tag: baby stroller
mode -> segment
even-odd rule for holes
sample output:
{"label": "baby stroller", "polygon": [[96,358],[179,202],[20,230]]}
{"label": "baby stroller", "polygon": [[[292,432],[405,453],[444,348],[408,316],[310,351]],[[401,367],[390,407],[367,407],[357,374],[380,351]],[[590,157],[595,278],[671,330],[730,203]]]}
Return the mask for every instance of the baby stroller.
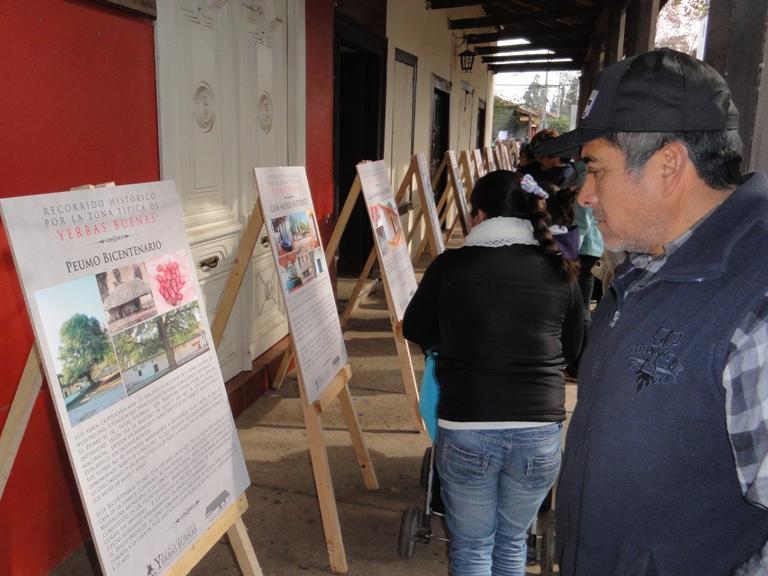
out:
{"label": "baby stroller", "polygon": [[[420,485],[425,489],[424,510],[417,506],[411,506],[404,510],[401,520],[398,541],[398,554],[403,559],[410,559],[414,552],[416,543],[428,544],[433,540],[448,542],[448,539],[436,536],[432,532],[431,524],[432,516],[443,517],[444,509],[440,494],[440,480],[435,465],[435,450],[429,446],[425,451],[422,461],[420,479]],[[554,563],[554,529],[553,490],[550,490],[543,502],[535,519],[528,531],[528,562],[540,564],[542,576],[552,576]]]}
{"label": "baby stroller", "polygon": [[434,452],[433,447],[428,447],[425,451],[422,461],[420,480],[420,485],[425,489],[424,510],[416,506],[410,506],[403,513],[401,521],[398,542],[398,554],[403,559],[411,559],[417,542],[429,545],[432,539],[447,542],[446,538],[438,537],[433,535],[431,525],[431,516],[443,517],[444,509],[440,494],[439,476],[436,471],[434,464]]}
{"label": "baby stroller", "polygon": [[[413,555],[416,543],[428,544],[433,540],[448,542],[446,538],[434,536],[431,527],[431,519],[433,515],[442,518],[444,514],[444,506],[440,496],[440,482],[435,463],[435,451],[433,446],[426,449],[421,463],[420,485],[425,489],[424,510],[416,506],[409,506],[402,514],[398,542],[398,554],[403,559],[410,559]],[[550,490],[543,502],[529,530],[528,545],[528,559],[540,564],[542,576],[553,576],[554,544],[554,512],[552,508],[552,490]],[[437,407],[439,395],[439,386],[435,374],[437,353],[431,350],[427,351],[419,404],[419,409],[433,443],[437,436]]]}

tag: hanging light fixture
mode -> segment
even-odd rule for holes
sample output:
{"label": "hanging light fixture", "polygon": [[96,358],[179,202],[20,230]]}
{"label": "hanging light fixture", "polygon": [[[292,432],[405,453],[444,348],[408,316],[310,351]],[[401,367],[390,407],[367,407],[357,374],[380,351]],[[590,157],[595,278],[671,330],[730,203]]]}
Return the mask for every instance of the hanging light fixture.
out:
{"label": "hanging light fixture", "polygon": [[473,68],[474,61],[476,54],[468,46],[465,50],[458,54],[460,61],[460,67],[462,72],[465,73],[471,72]]}
{"label": "hanging light fixture", "polygon": [[[455,46],[460,65],[460,69],[462,73],[467,73],[472,71],[473,66],[476,53],[470,49],[465,35],[457,39],[460,41]],[[467,47],[461,52],[457,51],[463,46]]]}

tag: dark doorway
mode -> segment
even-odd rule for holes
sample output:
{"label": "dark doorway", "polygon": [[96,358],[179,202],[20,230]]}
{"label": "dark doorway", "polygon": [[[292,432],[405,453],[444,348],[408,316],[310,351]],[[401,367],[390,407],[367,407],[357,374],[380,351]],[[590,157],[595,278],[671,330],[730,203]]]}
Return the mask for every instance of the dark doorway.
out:
{"label": "dark doorway", "polygon": [[[450,98],[451,83],[433,74],[433,88],[432,121],[430,155],[430,174],[433,178],[449,147]],[[436,196],[445,188],[447,177],[447,171],[444,171],[434,190]]]}
{"label": "dark doorway", "polygon": [[[356,175],[356,164],[363,160],[380,160],[383,154],[383,128],[386,51],[386,39],[379,38],[350,19],[336,15],[334,135],[335,149],[335,213],[337,217],[343,206]],[[359,198],[339,244],[337,270],[340,275],[357,275],[361,270],[374,243],[363,199]]]}
{"label": "dark doorway", "polygon": [[484,100],[479,100],[478,105],[477,130],[476,131],[476,147],[481,149],[484,147],[485,137],[486,111],[486,106]]}

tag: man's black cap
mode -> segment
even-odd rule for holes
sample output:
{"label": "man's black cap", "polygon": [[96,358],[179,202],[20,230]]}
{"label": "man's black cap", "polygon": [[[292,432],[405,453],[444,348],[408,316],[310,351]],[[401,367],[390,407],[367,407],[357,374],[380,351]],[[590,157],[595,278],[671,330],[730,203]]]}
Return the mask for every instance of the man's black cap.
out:
{"label": "man's black cap", "polygon": [[557,155],[575,151],[585,142],[616,132],[686,132],[738,130],[738,112],[732,100],[728,84],[714,68],[686,54],[664,48],[640,54],[623,60],[604,69],[600,74],[583,112],[579,128],[542,143],[533,150],[538,155]]}

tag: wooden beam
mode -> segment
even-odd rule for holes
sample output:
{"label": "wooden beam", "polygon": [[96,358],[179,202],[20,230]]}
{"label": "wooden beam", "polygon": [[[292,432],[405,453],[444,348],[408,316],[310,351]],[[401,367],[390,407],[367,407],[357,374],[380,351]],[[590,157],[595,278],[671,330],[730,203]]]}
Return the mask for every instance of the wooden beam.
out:
{"label": "wooden beam", "polygon": [[477,6],[483,3],[479,0],[427,0],[426,5],[427,9],[445,9],[458,7]]}
{"label": "wooden beam", "polygon": [[529,22],[537,22],[549,20],[557,20],[567,18],[577,18],[580,20],[589,20],[592,16],[588,10],[572,10],[536,11],[531,11],[516,17],[499,17],[489,16],[473,18],[455,19],[449,19],[449,29],[464,29],[514,25]]}

